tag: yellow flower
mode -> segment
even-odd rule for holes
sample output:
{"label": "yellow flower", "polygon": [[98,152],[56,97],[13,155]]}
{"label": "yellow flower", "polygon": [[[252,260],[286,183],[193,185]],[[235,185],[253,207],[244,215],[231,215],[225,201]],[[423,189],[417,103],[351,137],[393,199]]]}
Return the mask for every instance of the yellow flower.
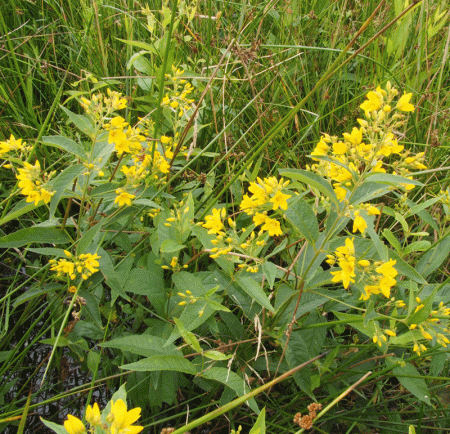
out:
{"label": "yellow flower", "polygon": [[112,434],[136,434],[142,431],[144,427],[140,426],[130,426],[139,419],[141,410],[139,407],[133,409],[127,412],[127,404],[122,400],[120,399],[112,403],[110,415],[107,416],[112,420],[112,424],[110,428]]}
{"label": "yellow flower", "polygon": [[[212,211],[212,215],[204,217],[206,222],[201,226],[208,229],[208,234],[219,234],[223,228],[224,226],[221,220],[221,211],[217,209],[214,208]],[[223,215],[225,213],[224,209],[223,211]]]}
{"label": "yellow flower", "polygon": [[254,209],[258,207],[257,201],[253,200],[253,197],[249,197],[248,195],[244,195],[243,199],[240,204],[240,209],[244,211],[249,215],[253,215]]}
{"label": "yellow flower", "polygon": [[368,267],[370,264],[371,263],[367,260],[362,260],[358,261],[358,264],[363,267]]}
{"label": "yellow flower", "polygon": [[267,202],[268,196],[266,189],[254,182],[251,182],[249,187],[248,190],[252,193],[253,193],[252,199],[256,204],[257,205],[263,205]]}
{"label": "yellow flower", "polygon": [[128,205],[126,206],[131,206],[131,199],[135,199],[135,195],[133,195],[124,191],[124,190],[120,188],[115,191],[117,195],[115,199],[114,204],[118,204],[119,206]]}
{"label": "yellow flower", "polygon": [[90,424],[91,428],[93,427],[101,424],[101,417],[99,407],[97,403],[94,403],[94,406],[88,405],[86,412],[86,419],[89,424]]}
{"label": "yellow flower", "polygon": [[69,414],[68,417],[68,421],[67,419],[64,423],[64,427],[68,433],[69,434],[81,434],[86,432],[86,429],[84,425],[80,419]]}
{"label": "yellow flower", "polygon": [[98,271],[99,264],[100,263],[96,260],[100,258],[100,256],[96,254],[91,254],[87,253],[89,254],[81,254],[79,257],[80,260],[83,261],[83,267],[87,269],[89,273],[93,274]]}
{"label": "yellow flower", "polygon": [[51,192],[43,188],[41,188],[40,191],[40,198],[44,203],[48,203],[52,200],[51,199],[55,192]]}
{"label": "yellow flower", "polygon": [[333,144],[333,154],[340,155],[345,154],[347,151],[347,146],[345,143],[341,142],[338,142]]}
{"label": "yellow flower", "polygon": [[313,156],[324,156],[328,154],[329,148],[328,146],[323,139],[322,137],[321,139],[317,144],[314,150],[311,154]]}
{"label": "yellow flower", "polygon": [[266,214],[260,213],[255,213],[255,214],[253,217],[253,221],[256,226],[262,225],[265,221],[267,217]]}
{"label": "yellow flower", "polygon": [[399,100],[396,106],[399,110],[406,112],[413,112],[414,110],[414,106],[409,102],[412,96],[412,93],[407,93],[402,96]]}
{"label": "yellow flower", "polygon": [[330,272],[334,276],[331,281],[335,283],[342,281],[345,289],[347,289],[350,283],[354,283],[356,281],[352,278],[355,277],[354,269],[355,265],[355,258],[351,257],[345,259],[339,259],[339,265],[341,270],[334,272]]}
{"label": "yellow flower", "polygon": [[379,285],[379,286],[381,293],[387,298],[391,297],[390,296],[390,292],[391,288],[392,287],[396,284],[396,280],[390,277],[384,277],[380,280]]}
{"label": "yellow flower", "polygon": [[363,102],[360,106],[360,108],[364,110],[366,115],[366,117],[369,113],[369,112],[378,110],[381,107],[382,101],[381,95],[378,93],[373,91],[369,91],[367,95],[367,100]]}
{"label": "yellow flower", "polygon": [[347,133],[343,133],[344,139],[354,145],[358,145],[361,143],[362,139],[362,128],[359,129],[355,127],[353,127],[351,134]]}
{"label": "yellow flower", "polygon": [[291,196],[292,195],[287,195],[282,193],[281,191],[277,191],[273,197],[269,201],[273,203],[273,208],[271,209],[275,210],[279,208],[279,207],[284,210],[287,210],[288,207],[287,202],[287,198],[288,200]]}
{"label": "yellow flower", "polygon": [[381,214],[380,210],[377,210],[379,209],[373,206],[369,206],[367,210],[368,214],[371,215],[379,215]]}
{"label": "yellow flower", "polygon": [[367,227],[367,223],[365,222],[364,218],[355,212],[355,218],[353,224],[353,233],[354,233],[359,230],[363,235]]}
{"label": "yellow flower", "polygon": [[360,299],[363,300],[367,300],[370,298],[371,294],[378,294],[380,293],[380,289],[378,286],[374,285],[366,285],[364,288],[365,293],[361,295]]}
{"label": "yellow flower", "polygon": [[261,229],[264,231],[268,231],[269,235],[269,236],[273,236],[282,235],[283,233],[281,229],[280,224],[277,220],[267,217],[264,224]]}
{"label": "yellow flower", "polygon": [[396,264],[396,260],[389,260],[389,261],[383,264],[376,268],[376,272],[383,275],[383,276],[393,278],[398,274],[394,267],[392,267]]}
{"label": "yellow flower", "polygon": [[334,191],[338,200],[341,201],[345,199],[346,198],[347,190],[344,188],[340,186],[335,186]]}

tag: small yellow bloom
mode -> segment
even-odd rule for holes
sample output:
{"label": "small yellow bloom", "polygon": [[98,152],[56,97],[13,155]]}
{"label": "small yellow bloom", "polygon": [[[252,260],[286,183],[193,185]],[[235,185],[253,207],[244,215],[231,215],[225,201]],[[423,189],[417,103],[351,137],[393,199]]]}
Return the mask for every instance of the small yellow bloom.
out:
{"label": "small yellow bloom", "polygon": [[69,434],[81,434],[86,432],[86,429],[84,425],[80,419],[69,414],[68,417],[68,421],[67,419],[64,423],[64,427],[68,433]]}
{"label": "small yellow bloom", "polygon": [[354,233],[359,230],[363,235],[367,227],[367,225],[363,217],[359,215],[356,215],[354,220],[353,227],[353,233]]}
{"label": "small yellow bloom", "polygon": [[217,209],[214,208],[212,211],[212,215],[206,216],[205,218],[205,222],[206,223],[202,224],[202,227],[209,229],[207,234],[219,234],[222,230],[224,226],[221,219],[221,211]]}
{"label": "small yellow bloom", "polygon": [[341,142],[338,142],[333,144],[333,154],[337,155],[341,155],[346,153],[347,151],[347,146],[345,143]]}
{"label": "small yellow bloom", "polygon": [[92,408],[89,404],[86,411],[86,419],[89,424],[90,424],[91,428],[93,427],[101,424],[101,418],[99,406],[95,402]]}
{"label": "small yellow bloom", "polygon": [[261,229],[264,231],[268,231],[269,235],[269,236],[273,236],[282,235],[283,233],[281,229],[279,221],[276,220],[271,218],[267,217],[264,224]]}
{"label": "small yellow bloom", "polygon": [[120,188],[115,191],[117,195],[115,199],[114,204],[118,204],[119,206],[128,205],[126,206],[131,206],[131,199],[134,199],[136,196],[132,194],[126,192],[122,189]]}
{"label": "small yellow bloom", "polygon": [[258,213],[257,211],[253,217],[253,221],[256,226],[262,225],[265,221],[267,217],[267,215],[262,213]]}
{"label": "small yellow bloom", "polygon": [[275,210],[279,208],[284,209],[282,210],[287,210],[288,207],[287,203],[287,199],[288,199],[292,196],[290,195],[284,194],[280,191],[277,191],[273,197],[269,201],[273,203],[273,205],[272,209]]}
{"label": "small yellow bloom", "polygon": [[380,94],[378,92],[370,91],[367,95],[367,100],[363,102],[360,106],[360,108],[364,110],[366,115],[367,116],[370,112],[378,110],[381,106],[382,102],[382,98]]}
{"label": "small yellow bloom", "polygon": [[409,102],[412,96],[412,93],[407,93],[402,96],[399,100],[396,106],[399,110],[406,112],[413,112],[414,110],[414,106]]}
{"label": "small yellow bloom", "polygon": [[368,214],[371,215],[380,215],[381,213],[379,209],[374,206],[369,206],[367,210]]}
{"label": "small yellow bloom", "polygon": [[139,407],[133,409],[127,412],[127,404],[122,400],[120,399],[115,402],[113,402],[111,408],[111,412],[108,416],[112,420],[111,430],[111,434],[136,434],[142,431],[144,427],[140,426],[130,426],[139,419],[141,410]]}

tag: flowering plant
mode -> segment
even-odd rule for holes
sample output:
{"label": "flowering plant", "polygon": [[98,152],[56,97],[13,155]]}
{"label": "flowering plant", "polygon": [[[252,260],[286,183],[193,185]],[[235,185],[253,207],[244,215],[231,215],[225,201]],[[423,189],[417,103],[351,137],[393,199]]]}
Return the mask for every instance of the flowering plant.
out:
{"label": "flowering plant", "polygon": [[[208,383],[220,381],[234,394],[247,397],[249,386],[243,382],[234,342],[224,345],[220,338],[222,332],[239,340],[246,322],[256,326],[258,346],[265,337],[281,349],[266,355],[268,363],[291,370],[321,353],[329,329],[339,333],[338,324],[352,328],[355,342],[366,339],[372,342],[373,350],[387,354],[388,348],[396,348],[397,356],[389,356],[386,363],[399,373],[415,370],[411,360],[428,352],[448,347],[450,311],[438,285],[428,285],[426,278],[440,263],[429,265],[437,250],[450,251],[448,243],[432,246],[427,232],[416,230],[410,217],[449,197],[444,193],[414,209],[410,195],[423,184],[414,178],[426,169],[424,153],[407,152],[396,134],[407,122],[407,113],[414,111],[410,94],[400,95],[390,83],[369,92],[360,107],[365,114],[351,132],[340,137],[324,134],[311,153],[312,164],[303,169],[281,169],[278,175],[263,177],[248,173],[240,178],[245,191],[238,202],[211,196],[211,189],[198,180],[189,186],[175,174],[192,158],[217,156],[180,141],[194,106],[194,88],[184,79],[182,70],[175,67],[167,78],[165,95],[161,103],[166,122],[162,131],[150,117],[141,118],[134,126],[117,112],[128,107],[128,99],[111,90],[80,98],[84,116],[65,111],[87,141],[78,142],[63,136],[45,137],[44,142],[67,152],[72,162],[60,173],[43,171],[38,160],[33,164],[22,160],[30,150],[21,140],[12,137],[0,145],[8,169],[14,170],[25,203],[16,204],[11,219],[33,208],[47,206],[49,214],[48,226],[14,234],[15,246],[41,241],[42,233],[64,248],[48,247],[40,251],[52,257],[47,263],[58,292],[74,294],[56,337],[47,341],[55,348],[63,341],[78,355],[90,347],[77,323],[90,322],[89,336],[103,336],[102,315],[115,322],[119,308],[133,315],[132,304],[137,303],[155,318],[140,319],[140,324],[151,324],[150,332],[111,336],[98,346],[123,353],[122,370],[143,373],[150,382],[154,370],[172,373],[172,388],[168,392],[160,382],[156,402],[172,402],[176,384],[189,374]],[[127,411],[123,388],[102,413],[96,404],[85,411],[88,425],[70,414],[64,424],[67,433],[102,432],[115,434],[140,432],[142,427],[133,425],[141,413],[139,408]],[[400,222],[406,238],[414,235],[426,238],[415,249],[424,253],[415,269],[406,262],[412,251],[402,245],[391,229],[378,230],[393,217]],[[309,371],[295,381],[310,396],[325,379]],[[88,349],[97,355],[91,369],[98,370],[100,355],[95,349]],[[142,378],[131,374],[129,384],[135,387]],[[260,412],[253,397],[246,401],[252,410]],[[212,342],[197,337],[195,333],[215,336]],[[309,331],[314,330],[315,344],[310,346]],[[11,236],[0,238],[0,244],[11,242]],[[179,337],[186,343],[180,347],[174,346]],[[45,421],[56,433],[62,430]],[[332,317],[331,324],[324,320],[325,314]],[[421,395],[419,399],[429,403],[429,398]],[[302,345],[308,352],[296,351]],[[73,320],[68,322],[71,308]]]}

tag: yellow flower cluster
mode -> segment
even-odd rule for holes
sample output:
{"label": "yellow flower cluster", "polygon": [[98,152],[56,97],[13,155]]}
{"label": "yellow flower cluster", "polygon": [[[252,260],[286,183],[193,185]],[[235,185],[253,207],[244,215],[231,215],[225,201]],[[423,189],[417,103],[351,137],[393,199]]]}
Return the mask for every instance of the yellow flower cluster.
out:
{"label": "yellow flower cluster", "polygon": [[9,169],[13,168],[17,171],[15,176],[19,180],[18,185],[23,195],[26,196],[26,202],[34,202],[36,206],[41,202],[49,203],[54,193],[51,188],[46,185],[53,175],[53,173],[47,174],[42,172],[40,164],[38,160],[32,165],[26,161],[22,161],[30,147],[21,139],[17,139],[11,134],[10,138],[5,141],[0,141],[0,158],[7,159],[14,157],[11,161],[18,162],[22,165],[22,168],[16,168],[9,163],[2,166]]}
{"label": "yellow flower cluster", "polygon": [[86,419],[90,427],[88,430],[82,421],[76,417],[69,414],[67,419],[64,423],[64,427],[69,434],[83,434],[89,432],[93,434],[98,426],[101,429],[107,434],[137,434],[143,430],[142,426],[133,425],[140,417],[141,409],[138,407],[127,411],[127,405],[123,400],[119,399],[111,404],[111,409],[106,418],[106,422],[102,423],[100,409],[96,402],[92,408],[89,404],[86,411]]}
{"label": "yellow flower cluster", "polygon": [[356,271],[358,271],[358,282],[365,282],[364,291],[360,298],[362,300],[368,300],[372,294],[374,295],[381,294],[389,299],[391,293],[391,289],[396,283],[395,277],[398,273],[394,267],[396,260],[390,260],[387,262],[377,261],[372,264],[369,260],[364,259],[357,261],[355,255],[354,238],[345,238],[345,245],[337,248],[334,255],[327,255],[327,263],[332,266],[336,264],[341,268],[337,271],[331,271],[333,283],[341,282],[346,290],[351,283],[355,283]]}
{"label": "yellow flower cluster", "polygon": [[369,265],[367,265],[366,273],[370,276],[368,280],[370,284],[363,287],[365,292],[361,297],[362,300],[368,300],[372,294],[381,294],[387,298],[390,298],[391,289],[396,283],[395,277],[398,273],[394,267],[396,260],[390,260],[387,262],[375,262],[372,267],[374,267],[377,274],[371,274],[371,270]]}
{"label": "yellow flower cluster", "polygon": [[[173,138],[162,134],[158,140],[148,140],[148,136],[152,137],[154,133],[154,125],[152,121],[146,118],[140,120],[139,124],[133,127],[122,117],[116,114],[117,110],[125,109],[128,101],[119,93],[107,89],[108,97],[98,94],[92,95],[90,99],[81,98],[81,105],[87,114],[108,133],[108,143],[114,144],[116,153],[120,158],[127,154],[131,157],[121,169],[126,181],[126,185],[116,191],[116,197],[114,203],[120,206],[126,205],[130,206],[135,196],[129,189],[135,189],[144,183],[149,182],[156,183],[163,182],[170,169],[170,161],[174,155],[172,149],[177,147],[176,139],[179,135],[178,129],[183,128],[185,121],[181,121],[181,117],[189,110],[193,100],[186,97],[193,91],[192,85],[179,77],[185,72],[173,67],[173,76],[169,76],[172,82],[170,96],[167,94],[163,101],[163,105],[167,105],[179,114],[175,121]],[[98,175],[102,176],[104,172],[100,171]]]}
{"label": "yellow flower cluster", "polygon": [[[429,342],[435,340],[437,344],[441,345],[442,347],[447,348],[450,343],[450,341],[445,334],[449,335],[448,321],[442,321],[442,317],[448,317],[450,320],[450,309],[441,301],[437,310],[432,310],[429,316],[420,324],[409,324],[409,330],[418,330],[422,338]],[[414,342],[413,351],[419,355],[427,350],[427,348],[424,344],[419,342],[413,334]],[[415,308],[415,313],[424,307],[424,305],[419,297],[416,297],[415,300],[417,304]]]}
{"label": "yellow flower cluster", "polygon": [[281,192],[290,183],[282,178],[278,181],[275,177],[266,178],[262,179],[258,177],[256,182],[251,182],[248,190],[252,195],[245,194],[239,208],[248,215],[253,216],[253,223],[257,226],[261,226],[261,230],[269,232],[269,236],[277,236],[283,234],[279,221],[267,215],[268,210],[287,210],[288,207],[287,200],[292,196]]}
{"label": "yellow flower cluster", "polygon": [[[210,258],[217,258],[222,255],[232,254],[239,263],[238,268],[244,268],[249,272],[256,273],[262,260],[258,256],[268,237],[279,236],[283,235],[280,223],[275,217],[276,213],[269,217],[268,212],[285,210],[289,207],[287,200],[292,196],[281,191],[290,183],[282,178],[278,180],[274,177],[262,179],[258,177],[256,182],[251,182],[248,189],[249,194],[245,194],[239,208],[248,215],[252,216],[253,224],[260,229],[257,235],[249,228],[243,228],[241,233],[236,228],[236,222],[231,218],[226,219],[226,209],[213,209],[212,214],[205,217],[205,222],[200,224],[207,229],[209,234],[217,234],[216,238],[211,241],[216,247],[210,250]],[[225,219],[228,223],[229,229],[225,229]]]}
{"label": "yellow flower cluster", "polygon": [[19,181],[18,185],[21,189],[21,193],[26,196],[26,202],[34,202],[37,206],[41,200],[45,203],[49,203],[54,192],[45,186],[45,182],[42,181],[45,176],[46,175],[41,173],[41,169],[39,161],[36,160],[35,164],[33,165],[24,161],[23,164],[23,168],[18,169],[18,173],[16,177]]}
{"label": "yellow flower cluster", "polygon": [[[323,135],[311,155],[312,159],[319,162],[309,168],[330,181],[338,199],[342,201],[349,197],[356,186],[368,173],[387,173],[386,160],[392,155],[398,155],[399,159],[391,163],[392,174],[410,178],[410,170],[421,170],[427,168],[423,163],[425,153],[412,154],[404,149],[403,145],[399,144],[394,134],[397,129],[406,123],[404,112],[414,111],[414,106],[410,103],[411,93],[406,94],[399,98],[394,107],[394,100],[398,95],[398,91],[388,82],[385,90],[378,86],[375,91],[371,91],[367,94],[367,98],[360,106],[365,113],[366,119],[358,119],[359,128],[354,127],[351,133],[343,133],[343,140],[335,136]],[[414,184],[406,183],[401,183],[402,187],[407,190],[414,188]]]}
{"label": "yellow flower cluster", "polygon": [[166,79],[170,80],[172,86],[169,92],[166,93],[162,101],[163,105],[168,107],[176,113],[179,119],[184,115],[187,114],[192,110],[192,104],[195,100],[188,98],[194,89],[192,85],[184,79],[181,78],[185,71],[173,66],[172,67],[172,74],[166,74]]}
{"label": "yellow flower cluster", "polygon": [[[155,180],[159,180],[159,175],[168,173],[170,168],[168,160],[169,149],[163,154],[156,149],[147,146],[146,138],[139,128],[131,128],[127,122],[119,115],[111,119],[110,123],[104,125],[104,128],[109,131],[108,142],[114,144],[116,152],[120,157],[123,154],[130,154],[131,158],[127,165],[122,166],[121,171],[125,176],[126,180],[126,186],[115,191],[117,195],[114,204],[131,206],[131,199],[135,199],[135,195],[125,191],[131,188],[135,188],[142,184],[146,179]],[[161,138],[161,142],[165,139]]]}
{"label": "yellow flower cluster", "polygon": [[24,151],[28,150],[28,148],[26,142],[23,142],[22,139],[17,139],[11,134],[9,139],[5,141],[0,141],[0,158],[5,158],[6,154],[12,153],[10,152],[16,153],[19,151]]}
{"label": "yellow flower cluster", "polygon": [[183,306],[187,304],[188,302],[194,304],[197,300],[197,298],[193,296],[191,291],[187,289],[186,294],[185,294],[181,292],[178,292],[177,295],[184,299],[182,301],[178,303],[181,306]]}
{"label": "yellow flower cluster", "polygon": [[94,121],[102,121],[105,116],[108,116],[118,110],[125,108],[127,104],[127,100],[119,93],[115,91],[111,91],[108,87],[107,92],[108,97],[99,93],[92,95],[90,99],[85,98],[81,98],[81,105],[85,112],[92,117]]}
{"label": "yellow flower cluster", "polygon": [[77,276],[78,273],[83,280],[87,280],[90,276],[98,271],[99,263],[97,260],[101,257],[96,254],[82,254],[77,257],[73,255],[65,249],[64,253],[68,259],[64,258],[57,260],[53,259],[49,261],[52,265],[51,270],[57,272],[57,277],[67,275],[73,281]]}

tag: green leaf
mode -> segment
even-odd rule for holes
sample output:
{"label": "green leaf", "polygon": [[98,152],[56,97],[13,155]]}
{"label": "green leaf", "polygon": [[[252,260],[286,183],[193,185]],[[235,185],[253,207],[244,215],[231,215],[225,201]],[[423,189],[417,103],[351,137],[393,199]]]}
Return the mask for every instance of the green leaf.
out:
{"label": "green leaf", "polygon": [[15,299],[14,304],[15,307],[19,305],[36,297],[40,296],[45,295],[50,291],[56,291],[60,290],[66,286],[56,283],[51,283],[33,288],[28,289],[26,292]]}
{"label": "green leaf", "polygon": [[41,139],[44,144],[52,146],[70,153],[78,157],[83,161],[87,161],[87,152],[81,145],[69,138],[62,136],[45,136]]}
{"label": "green leaf", "polygon": [[388,357],[386,361],[388,366],[399,365],[392,369],[393,374],[395,375],[402,386],[415,396],[419,400],[431,405],[430,394],[426,383],[423,378],[409,378],[412,377],[421,377],[421,375],[417,369],[411,364],[400,359],[392,357]]}
{"label": "green leaf", "polygon": [[0,238],[0,248],[16,247],[20,247],[27,244],[32,243],[61,244],[67,244],[71,242],[71,240],[67,233],[62,230],[51,227],[37,227],[33,227],[22,229]]}
{"label": "green leaf", "polygon": [[271,312],[275,312],[267,296],[264,291],[258,283],[254,280],[252,278],[241,275],[237,277],[236,281],[241,288],[245,292],[255,301],[262,306],[267,309]]}
{"label": "green leaf", "polygon": [[[213,367],[200,373],[199,376],[206,379],[217,381],[225,385],[234,391],[237,395],[239,397],[243,396],[249,392],[245,380],[239,376],[234,372],[226,368],[217,367]],[[257,413],[259,413],[259,410],[254,398],[252,398],[246,402],[251,409]]]}
{"label": "green leaf", "polygon": [[72,112],[63,106],[60,105],[60,108],[67,114],[69,118],[81,132],[85,134],[90,137],[94,135],[95,131],[95,126],[91,120],[87,117],[83,115],[79,115]]}
{"label": "green leaf", "polygon": [[265,406],[261,411],[254,425],[251,429],[249,433],[250,434],[265,434],[266,430],[265,421]]}
{"label": "green leaf", "polygon": [[218,311],[231,312],[228,308],[224,306],[217,302],[210,299],[205,299],[206,303],[213,309]]}
{"label": "green leaf", "polygon": [[304,183],[317,189],[328,198],[333,202],[337,209],[339,209],[339,204],[335,193],[333,189],[329,183],[322,177],[316,173],[298,169],[279,169],[280,175],[281,175]]}
{"label": "green leaf", "polygon": [[155,264],[149,263],[147,269],[143,268],[133,268],[130,273],[124,285],[124,291],[135,294],[146,296],[150,300],[158,315],[164,315],[167,298],[167,293],[164,287],[164,283],[162,269]]}
{"label": "green leaf", "polygon": [[95,375],[97,373],[99,364],[101,359],[101,354],[97,351],[91,350],[88,352],[87,359],[87,366],[90,372]]}
{"label": "green leaf", "polygon": [[49,215],[49,219],[53,218],[58,204],[69,186],[73,184],[73,182],[82,172],[85,168],[82,164],[70,166],[61,173],[52,181],[51,186],[55,191],[51,199]]}
{"label": "green leaf", "polygon": [[413,252],[417,252],[424,251],[430,248],[431,244],[429,241],[423,240],[422,241],[418,241],[414,242],[411,243],[406,246],[403,252],[404,255],[406,255]]}
{"label": "green leaf", "polygon": [[424,186],[421,182],[396,175],[389,174],[385,173],[379,173],[373,172],[368,174],[366,179],[372,182],[386,184],[394,186],[398,186],[405,183],[407,184],[411,184],[419,186]]}
{"label": "green leaf", "polygon": [[395,236],[390,230],[386,228],[386,229],[383,230],[383,235],[390,244],[397,252],[398,253],[400,253],[402,249],[401,250],[401,245],[400,243]]}
{"label": "green leaf", "polygon": [[227,360],[233,357],[232,353],[228,355],[216,350],[207,350],[202,353],[203,356],[212,360],[219,361]]}
{"label": "green leaf", "polygon": [[176,243],[174,240],[170,239],[165,239],[162,243],[160,249],[161,253],[171,253],[178,252],[183,249],[187,247],[186,246],[181,244]]}
{"label": "green leaf", "polygon": [[277,274],[278,270],[275,264],[267,260],[262,263],[262,268],[264,275],[267,280],[268,284],[271,289],[273,289],[274,284]]}
{"label": "green leaf", "polygon": [[317,218],[313,211],[307,202],[301,198],[294,197],[289,203],[289,208],[285,211],[285,215],[290,222],[311,245],[314,245],[318,238],[319,234],[319,227]]}
{"label": "green leaf", "polygon": [[[326,327],[321,327],[312,329],[302,330],[292,332],[286,350],[286,361],[291,369],[308,361],[319,354],[322,350],[323,345],[326,337],[327,331]],[[308,366],[294,374],[294,379],[299,387],[308,395],[312,397],[311,380],[311,366]],[[325,318],[313,311],[305,321],[305,325],[323,323],[327,322]],[[282,343],[286,344],[287,339],[283,336]]]}
{"label": "green leaf", "polygon": [[7,215],[1,219],[0,220],[0,226],[1,226],[12,220],[17,218],[24,214],[25,214],[43,205],[43,202],[39,202],[42,204],[40,205],[35,205],[34,202],[30,203],[26,202],[26,199],[23,199],[15,205],[11,211],[9,211]]}
{"label": "green leaf", "polygon": [[98,259],[99,265],[99,269],[105,278],[105,282],[111,289],[111,306],[113,306],[115,302],[119,295],[126,300],[129,301],[130,299],[124,290],[121,284],[118,276],[114,268],[114,265],[108,253],[104,249],[100,248],[98,251],[100,258]]}
{"label": "green leaf", "polygon": [[143,334],[139,335],[135,334],[133,335],[128,335],[99,344],[100,347],[113,348],[146,357],[151,357],[157,355],[175,355],[178,357],[182,356],[181,352],[173,345],[166,345],[166,340],[162,338],[148,334]]}
{"label": "green leaf", "polygon": [[46,426],[56,433],[59,434],[68,434],[68,433],[64,427],[65,426],[59,425],[57,424],[46,420],[41,417],[40,418],[41,422]]}
{"label": "green leaf", "polygon": [[366,181],[357,188],[353,193],[350,200],[350,204],[355,205],[367,202],[376,198],[384,195],[390,191],[389,187],[384,186],[379,183],[374,182],[370,182],[366,180]]}
{"label": "green leaf", "polygon": [[202,349],[199,342],[193,333],[186,330],[180,320],[174,317],[174,321],[181,335],[187,344],[197,352],[201,353]]}
{"label": "green leaf", "polygon": [[385,244],[383,243],[378,235],[373,228],[370,225],[365,229],[372,240],[381,260],[387,262],[388,260],[388,250]]}
{"label": "green leaf", "polygon": [[142,199],[138,199],[133,202],[134,205],[141,205],[157,209],[161,209],[161,206],[150,200],[149,199],[141,198]]}
{"label": "green leaf", "polygon": [[357,315],[349,314],[341,312],[333,311],[333,313],[339,320],[343,321],[347,321],[347,324],[369,337],[372,338],[375,334],[375,329],[374,325],[372,321],[368,323],[367,327],[364,326],[361,315]]}
{"label": "green leaf", "polygon": [[417,264],[416,269],[423,277],[426,277],[434,271],[448,258],[450,251],[450,236],[447,235],[436,243],[433,246],[429,251],[424,254]]}
{"label": "green leaf", "polygon": [[156,50],[154,46],[154,45],[139,41],[130,40],[126,40],[118,38],[115,38],[118,40],[131,46],[132,46],[146,50],[152,53],[156,54]]}
{"label": "green leaf", "polygon": [[415,342],[415,341],[423,339],[423,337],[421,334],[420,330],[416,329],[412,330],[409,330],[401,334],[396,336],[389,339],[389,343],[393,345],[406,347],[407,346],[411,343]]}
{"label": "green leaf", "polygon": [[77,255],[78,255],[82,254],[87,252],[86,251],[89,247],[95,236],[97,236],[100,231],[105,223],[106,223],[106,219],[101,219],[99,222],[85,232],[79,240],[77,246]]}
{"label": "green leaf", "polygon": [[[192,232],[199,240],[203,246],[207,249],[211,249],[215,247],[211,242],[216,236],[213,234],[208,234],[206,229],[200,226],[194,225],[192,228]],[[220,256],[214,259],[217,264],[221,267],[226,274],[231,276],[234,272],[234,263],[229,259]]]}
{"label": "green leaf", "polygon": [[140,360],[136,362],[120,366],[121,369],[143,372],[158,371],[172,371],[181,372],[194,375],[198,374],[196,367],[190,362],[182,356],[170,355],[158,355]]}

